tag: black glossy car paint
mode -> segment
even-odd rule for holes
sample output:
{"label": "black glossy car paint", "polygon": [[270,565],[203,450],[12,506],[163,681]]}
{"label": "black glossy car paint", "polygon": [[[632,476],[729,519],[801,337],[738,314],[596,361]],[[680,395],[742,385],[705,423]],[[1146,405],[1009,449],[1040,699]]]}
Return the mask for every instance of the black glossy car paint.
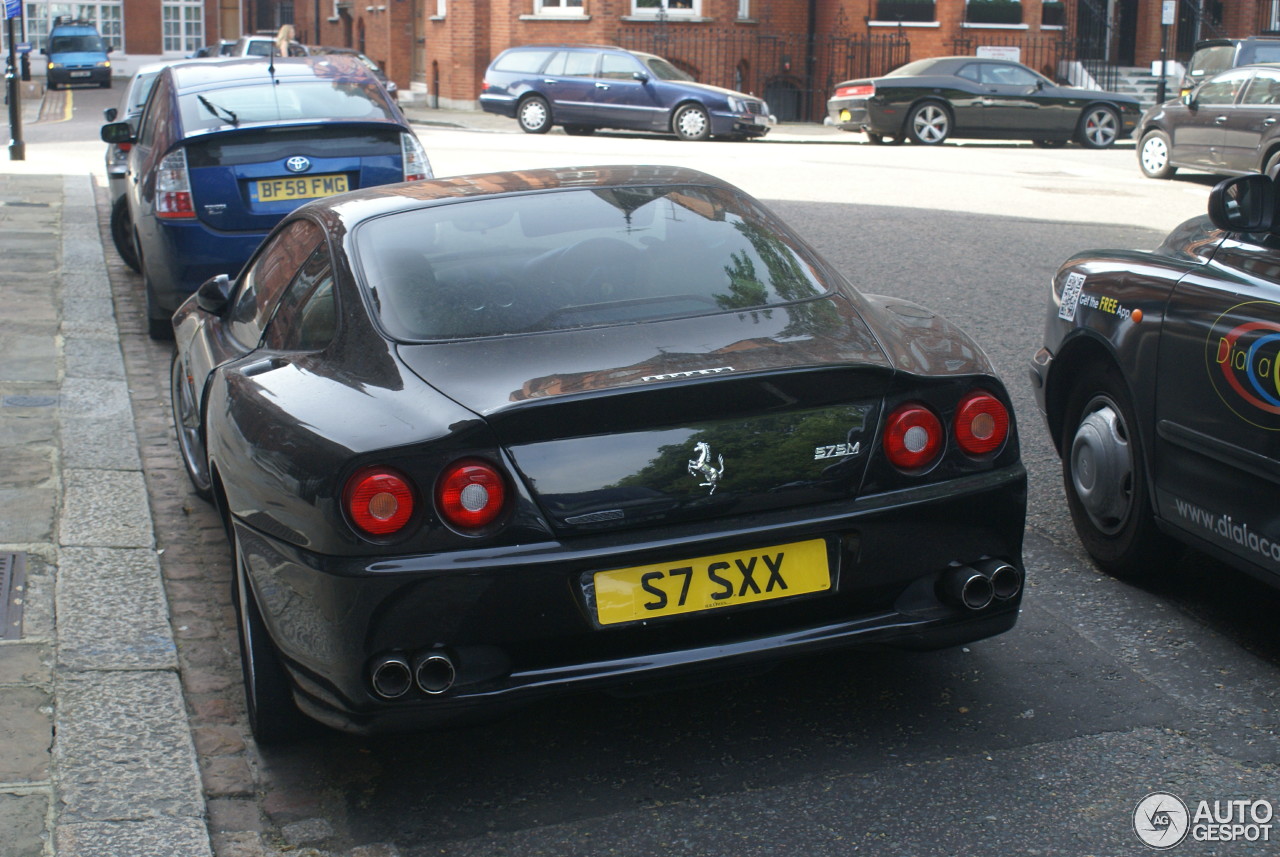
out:
{"label": "black glossy car paint", "polygon": [[[717,673],[829,648],[876,644],[932,648],[990,636],[1015,624],[1018,596],[972,612],[939,596],[940,577],[956,566],[1000,561],[1020,570],[1026,479],[1011,418],[1009,439],[988,455],[966,455],[953,442],[919,473],[901,473],[880,452],[883,416],[904,402],[924,402],[949,423],[962,396],[980,389],[1010,407],[1008,396],[979,347],[942,317],[903,301],[859,294],[814,255],[805,257],[834,287],[828,295],[770,308],[451,342],[403,343],[387,338],[370,316],[370,294],[351,271],[353,228],[377,228],[377,217],[412,208],[568,188],[728,188],[704,174],[672,168],[604,168],[465,177],[360,192],[302,207],[267,239],[248,272],[281,235],[298,235],[298,260],[326,256],[334,274],[337,322],[327,347],[301,352],[281,346],[288,333],[265,306],[262,342],[237,343],[233,324],[189,301],[175,317],[179,358],[200,390],[216,498],[235,534],[246,574],[304,711],[337,728],[361,731],[438,723],[569,690],[618,687],[699,672]],[[594,620],[591,579],[596,571],[783,546],[809,539],[824,541],[832,577],[828,592],[603,628]],[[353,472],[389,464],[412,480],[419,502],[408,529],[387,539],[360,536],[345,517],[342,488]],[[498,521],[476,532],[443,523],[430,499],[438,473],[459,459],[488,461],[502,472],[512,499]],[[447,652],[458,674],[449,692],[380,700],[370,687],[369,665],[387,653],[415,654]],[[726,479],[711,490],[691,472],[695,439],[711,443]]]}
{"label": "black glossy car paint", "polygon": [[[1059,453],[1067,456],[1071,430],[1064,407],[1075,382],[1091,366],[1114,366],[1124,379],[1142,448],[1148,451],[1138,470],[1148,489],[1156,525],[1179,541],[1200,548],[1272,584],[1280,586],[1280,526],[1275,499],[1280,488],[1280,389],[1276,388],[1275,349],[1280,337],[1280,294],[1275,273],[1280,257],[1276,236],[1226,233],[1202,217],[1178,227],[1155,252],[1093,251],[1067,260],[1056,275],[1046,323],[1045,346],[1031,362],[1031,380]],[[1157,573],[1159,568],[1139,566],[1125,573]],[[1064,288],[1080,294],[1064,303]]]}

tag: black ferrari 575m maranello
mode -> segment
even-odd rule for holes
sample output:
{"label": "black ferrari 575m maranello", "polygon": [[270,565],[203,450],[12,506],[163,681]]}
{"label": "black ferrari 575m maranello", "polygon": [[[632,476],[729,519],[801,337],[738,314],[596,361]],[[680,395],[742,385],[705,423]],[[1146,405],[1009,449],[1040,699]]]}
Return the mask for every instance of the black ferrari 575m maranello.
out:
{"label": "black ferrari 575m maranello", "polygon": [[1061,459],[1069,510],[1084,546],[1102,568],[1124,578],[1162,572],[1173,539],[1197,547],[1275,585],[1280,585],[1280,323],[1280,224],[1275,211],[1280,195],[1272,178],[1254,175],[1225,181],[1211,192],[1208,214],[1176,228],[1156,251],[1092,251],[1071,258],[1057,271],[1049,301],[1045,343],[1031,361],[1031,379]]}
{"label": "black ferrari 575m maranello", "polygon": [[951,138],[1025,139],[1042,146],[1061,146],[1073,140],[1088,148],[1104,148],[1132,132],[1141,112],[1138,100],[1125,94],[1061,86],[1018,62],[968,56],[929,58],[911,62],[882,77],[841,82],[827,103],[832,122],[844,130],[865,132],[871,143],[910,141],[922,145],[938,145]]}
{"label": "black ferrari 575m maranello", "polygon": [[382,187],[309,203],[284,219],[237,278],[209,280],[176,314],[172,393],[182,455],[195,487],[217,503],[233,540],[243,664],[251,722],[261,740],[287,737],[297,707],[326,724],[355,731],[428,725],[558,692],[627,686],[764,665],[782,658],[853,645],[948,646],[1002,632],[1015,624],[1021,594],[1025,480],[1008,395],[979,346],[943,318],[904,300],[860,294],[757,201],[707,174],[667,167],[595,167],[470,176]]}

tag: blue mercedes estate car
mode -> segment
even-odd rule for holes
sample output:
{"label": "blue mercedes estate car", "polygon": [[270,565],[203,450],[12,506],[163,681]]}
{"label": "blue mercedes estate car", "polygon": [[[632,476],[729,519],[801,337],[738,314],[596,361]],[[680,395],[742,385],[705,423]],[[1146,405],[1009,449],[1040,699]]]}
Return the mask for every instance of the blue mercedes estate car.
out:
{"label": "blue mercedes estate car", "polygon": [[172,337],[171,313],[206,280],[220,274],[236,274],[271,229],[287,214],[306,201],[365,187],[434,177],[426,154],[401,111],[371,71],[357,59],[343,56],[257,58],[173,65],[161,71],[137,123],[115,122],[102,126],[103,142],[129,144],[126,183],[129,228],[145,285],[149,333],[156,339]]}
{"label": "blue mercedes estate car", "polygon": [[526,133],[540,134],[559,124],[568,134],[587,135],[601,127],[671,133],[684,140],[705,140],[713,136],[742,139],[765,136],[773,122],[765,101],[746,94],[698,82],[663,57],[607,46],[581,45],[527,45],[506,49],[487,68],[479,101],[484,111],[515,118]]}

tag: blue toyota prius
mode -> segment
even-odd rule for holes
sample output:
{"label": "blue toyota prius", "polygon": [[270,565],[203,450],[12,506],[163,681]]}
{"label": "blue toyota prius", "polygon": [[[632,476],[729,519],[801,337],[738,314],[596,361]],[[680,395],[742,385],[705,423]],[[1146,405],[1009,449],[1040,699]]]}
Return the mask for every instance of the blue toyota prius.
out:
{"label": "blue toyota prius", "polygon": [[256,58],[211,64],[177,64],[161,72],[136,127],[128,122],[109,123],[101,129],[104,142],[130,144],[127,179],[128,220],[145,284],[149,332],[154,339],[172,337],[171,313],[206,280],[220,274],[235,275],[271,229],[287,214],[306,201],[371,186],[428,178],[433,176],[427,155],[402,113],[370,70],[353,57]]}

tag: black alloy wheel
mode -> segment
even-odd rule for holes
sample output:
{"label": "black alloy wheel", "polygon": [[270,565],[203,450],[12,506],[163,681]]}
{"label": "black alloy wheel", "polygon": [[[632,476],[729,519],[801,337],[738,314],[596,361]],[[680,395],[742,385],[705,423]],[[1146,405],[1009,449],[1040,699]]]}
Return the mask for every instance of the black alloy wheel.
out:
{"label": "black alloy wheel", "polygon": [[140,266],[135,248],[127,198],[124,194],[112,204],[110,225],[113,243],[121,259],[135,272],[140,272]]}
{"label": "black alloy wheel", "polygon": [[1157,529],[1146,479],[1145,454],[1128,390],[1117,368],[1098,364],[1086,365],[1068,395],[1061,448],[1064,487],[1074,525],[1083,545],[1100,568],[1119,578],[1136,579],[1153,574],[1160,569],[1172,554],[1171,542]]}
{"label": "black alloy wheel", "polygon": [[171,401],[179,451],[186,471],[195,493],[206,501],[212,498],[212,487],[201,423],[198,399],[191,380],[187,375],[176,351],[171,361]]}
{"label": "black alloy wheel", "polygon": [[233,597],[237,610],[241,664],[248,722],[255,739],[261,745],[280,744],[295,738],[307,724],[297,707],[289,687],[288,679],[276,648],[271,641],[248,578],[238,539],[232,535],[234,572]]}
{"label": "black alloy wheel", "polygon": [[909,112],[906,122],[906,134],[913,143],[925,145],[941,145],[950,134],[951,118],[947,108],[937,101],[928,101],[917,105]]}
{"label": "black alloy wheel", "polygon": [[552,126],[552,116],[550,107],[547,101],[540,96],[532,95],[521,101],[517,109],[517,116],[520,127],[527,133],[534,134],[543,134],[548,132]]}
{"label": "black alloy wheel", "polygon": [[1148,177],[1158,179],[1169,179],[1176,173],[1176,168],[1170,164],[1170,139],[1163,130],[1153,129],[1143,136],[1138,146],[1138,159],[1141,170]]}
{"label": "black alloy wheel", "polygon": [[686,104],[679,108],[674,115],[672,121],[672,130],[680,139],[688,141],[701,141],[709,139],[711,131],[709,113],[699,104]]}
{"label": "black alloy wheel", "polygon": [[1080,143],[1087,148],[1100,149],[1110,147],[1120,135],[1120,117],[1113,108],[1103,105],[1096,105],[1085,110],[1080,119],[1077,131],[1077,137]]}

